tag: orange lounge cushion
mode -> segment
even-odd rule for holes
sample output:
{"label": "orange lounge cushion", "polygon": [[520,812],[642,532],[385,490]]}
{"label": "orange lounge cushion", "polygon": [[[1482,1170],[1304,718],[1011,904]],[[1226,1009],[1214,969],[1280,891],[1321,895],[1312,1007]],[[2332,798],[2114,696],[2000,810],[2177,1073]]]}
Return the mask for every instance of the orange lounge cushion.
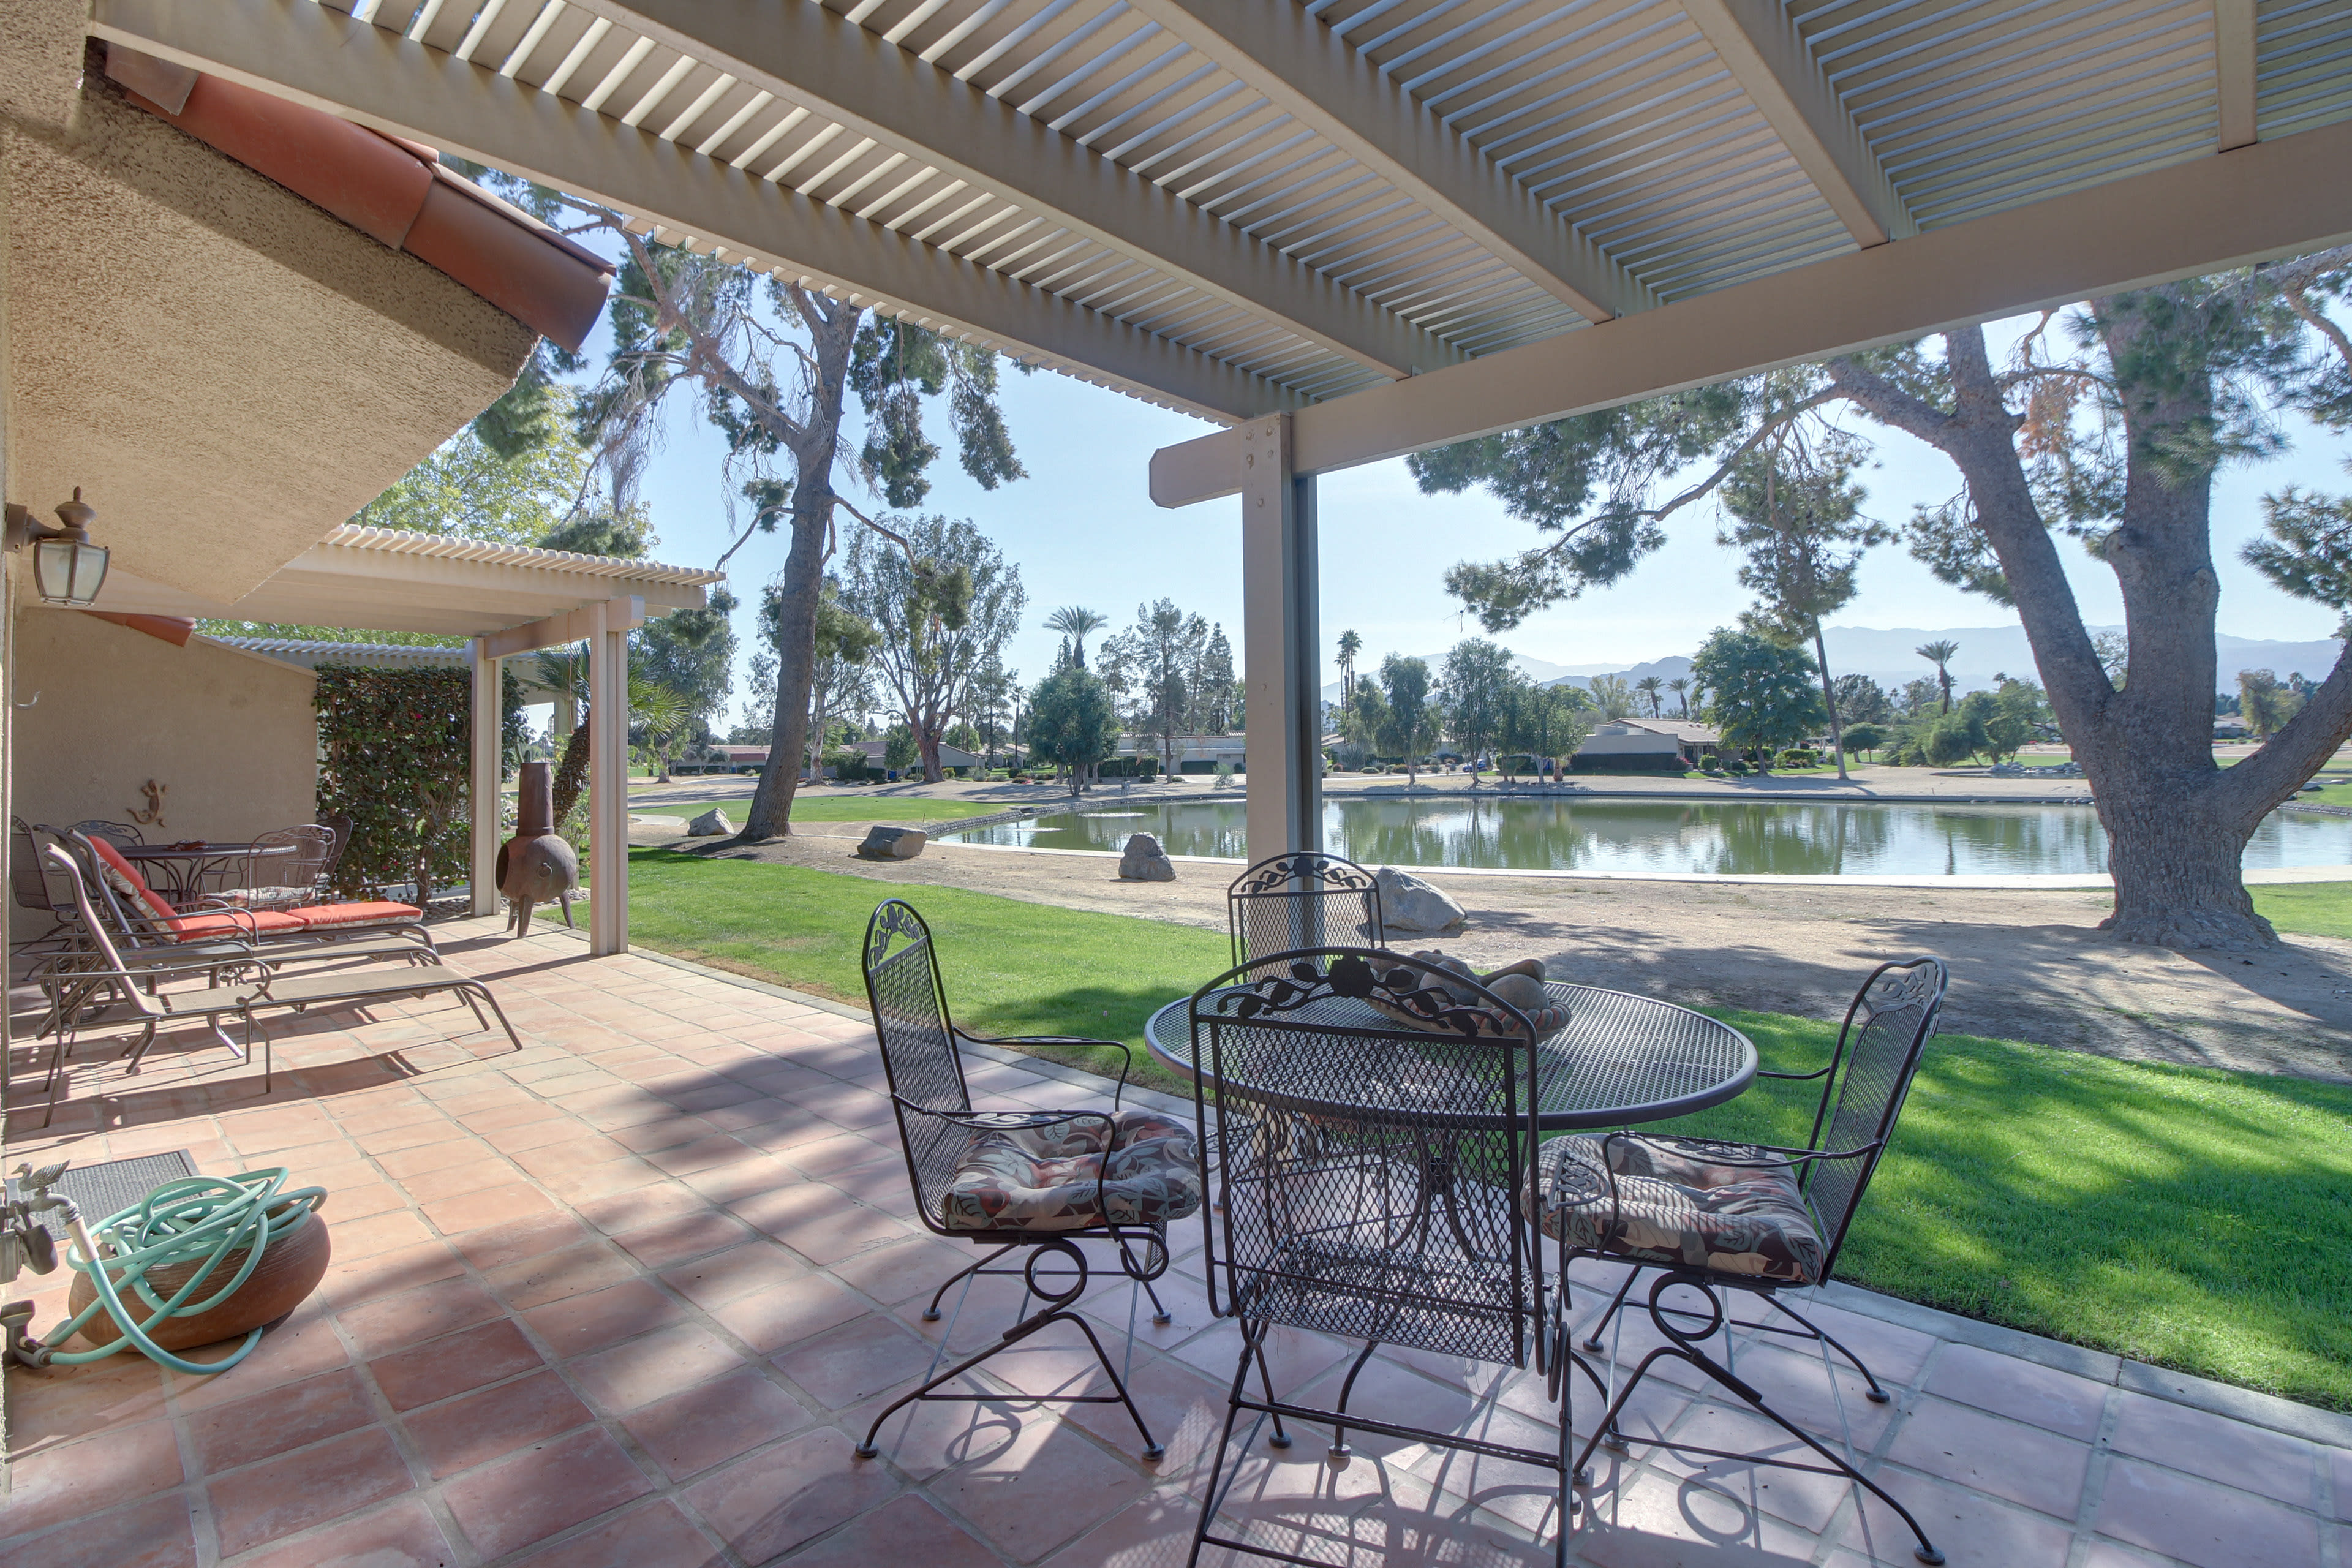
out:
{"label": "orange lounge cushion", "polygon": [[362,925],[415,921],[422,920],[422,910],[415,906],[386,900],[362,900],[318,905],[281,912],[278,917],[296,922],[299,929],[314,931]]}
{"label": "orange lounge cushion", "polygon": [[107,870],[110,879],[118,890],[141,900],[154,920],[169,923],[177,913],[173,905],[153,891],[139,870],[119,852],[113,844],[101,836],[90,835],[86,839]]}
{"label": "orange lounge cushion", "polygon": [[304,930],[303,924],[290,914],[264,910],[253,910],[236,913],[208,913],[172,917],[161,922],[171,931],[173,941],[231,938],[293,932]]}

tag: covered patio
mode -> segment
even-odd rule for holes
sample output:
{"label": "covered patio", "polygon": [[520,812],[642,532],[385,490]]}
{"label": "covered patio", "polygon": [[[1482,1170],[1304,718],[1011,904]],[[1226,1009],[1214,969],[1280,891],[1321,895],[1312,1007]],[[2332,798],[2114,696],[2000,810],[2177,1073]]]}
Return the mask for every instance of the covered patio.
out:
{"label": "covered patio", "polygon": [[[702,608],[723,573],[348,524],[337,528],[247,595],[220,599],[119,570],[110,571],[93,610],[100,616],[204,618],[467,636],[473,694],[469,800],[499,798],[501,661],[541,650],[587,643],[591,759],[588,790],[592,866],[601,897],[591,905],[592,950],[600,956],[626,950],[627,641],[631,630],[676,610]],[[104,690],[63,693],[65,702],[28,721],[27,759],[105,732],[109,696]],[[477,915],[499,908],[493,868],[501,836],[496,811],[474,812],[470,885]],[[68,674],[37,667],[9,672],[28,689]],[[211,765],[231,773],[239,765],[230,736]],[[45,616],[79,613],[35,605],[26,613]],[[302,658],[315,663],[318,645],[308,646]]]}
{"label": "covered patio", "polygon": [[[482,920],[441,928],[449,962],[495,983],[529,1047],[518,1057],[449,1043],[441,1003],[286,1026],[278,1090],[267,1100],[200,1029],[165,1041],[135,1087],[67,1108],[48,1133],[12,1136],[12,1159],[99,1161],[185,1149],[205,1171],[284,1164],[330,1189],[335,1258],[325,1286],[237,1368],[207,1381],[164,1372],[131,1353],[85,1369],[9,1370],[12,1477],[0,1547],[10,1564],[626,1563],[632,1568],[759,1563],[1171,1568],[1183,1563],[1223,1406],[1234,1329],[1209,1316],[1197,1280],[1198,1222],[1171,1236],[1179,1262],[1160,1287],[1173,1323],[1136,1322],[1134,1388],[1168,1455],[1146,1463],[1118,1407],[1024,1405],[1019,1393],[1073,1392],[1094,1363],[1067,1329],[989,1363],[999,1404],[923,1407],[866,1462],[851,1453],[872,1412],[917,1378],[944,1327],[920,1321],[930,1293],[970,1251],[918,1226],[866,1019],[840,1005],[642,953],[591,961],[579,936],[551,929],[515,943]],[[1818,1361],[1750,1344],[1738,1364],[1823,1432],[1847,1420],[1866,1468],[1922,1511],[1958,1565],[2332,1565],[2352,1546],[2352,1420],[1835,1286],[1805,1309],[1868,1356],[1895,1398],[1873,1406],[1849,1374],[1831,1393]],[[1331,1563],[1511,1563],[1549,1560],[1549,1483],[1538,1472],[1358,1435],[1359,1458],[1335,1468],[1312,1439],[1280,1456],[1255,1445],[1226,1510],[1265,1542]],[[1658,1451],[1638,1468],[1601,1452],[1601,1483],[1570,1538],[1572,1562],[1598,1564],[1908,1564],[1911,1537],[1843,1485]],[[1412,1353],[1376,1359],[1364,1375],[1387,1407],[1432,1425],[1516,1439],[1552,1418],[1538,1376]],[[1681,1383],[1650,1385],[1636,1425],[1714,1447],[1772,1444],[1751,1417]],[[1087,1103],[1097,1086],[1034,1059],[1003,1057],[974,1073],[977,1101],[1009,1108]],[[1275,1342],[1276,1377],[1328,1394],[1349,1347],[1284,1331]],[[995,1331],[1013,1300],[979,1292],[955,1329],[959,1348]],[[1092,1299],[1106,1331],[1127,1328],[1124,1290]],[[51,1276],[38,1317],[53,1321],[63,1289]],[[1629,1328],[1621,1362],[1648,1348]]]}

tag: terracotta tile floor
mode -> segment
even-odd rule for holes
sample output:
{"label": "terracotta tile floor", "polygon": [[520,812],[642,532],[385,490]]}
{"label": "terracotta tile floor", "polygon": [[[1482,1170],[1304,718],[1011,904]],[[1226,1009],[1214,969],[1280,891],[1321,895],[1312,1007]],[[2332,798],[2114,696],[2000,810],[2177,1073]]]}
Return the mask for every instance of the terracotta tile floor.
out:
{"label": "terracotta tile floor", "polygon": [[[641,955],[594,963],[562,931],[509,943],[484,921],[444,928],[450,962],[491,978],[528,1047],[519,1055],[441,1003],[280,1022],[276,1093],[201,1032],[166,1038],[137,1078],[122,1077],[116,1034],[85,1035],[55,1127],[41,1131],[21,1046],[8,1161],[64,1153],[84,1162],[184,1147],[207,1173],[279,1164],[328,1187],[334,1263],[322,1289],[238,1368],[211,1380],[168,1373],[130,1354],[82,1368],[7,1372],[8,1495],[0,1508],[0,1560],[16,1568],[66,1564],[1031,1564],[1171,1568],[1184,1561],[1231,1372],[1233,1330],[1208,1318],[1192,1226],[1162,1291],[1175,1323],[1138,1325],[1134,1392],[1169,1452],[1150,1464],[1117,1406],[927,1405],[893,1422],[877,1462],[850,1452],[874,1410],[919,1374],[945,1327],[919,1321],[928,1290],[969,1254],[915,1224],[867,1027],[853,1017]],[[2241,1422],[2129,1383],[2112,1360],[2011,1337],[2005,1354],[1963,1326],[1849,1291],[1819,1316],[1872,1360],[1896,1397],[1887,1408],[1782,1348],[1743,1345],[1740,1371],[1833,1434],[1842,1409],[1874,1473],[1919,1512],[1957,1566],[2352,1568],[2352,1423],[2273,1405]],[[1327,1562],[1360,1564],[1549,1563],[1549,1492],[1541,1472],[1357,1435],[1358,1458],[1335,1469],[1310,1434],[1286,1453],[1250,1448],[1223,1524]],[[1591,1564],[1908,1564],[1909,1537],[1880,1506],[1828,1479],[1644,1450],[1640,1463],[1604,1463],[1570,1550]],[[1377,1358],[1360,1383],[1360,1402],[1537,1445],[1557,1429],[1535,1379],[1419,1354]],[[1634,1405],[1630,1424],[1710,1447],[1787,1448],[1787,1438],[1679,1379],[1660,1375]],[[1090,1361],[1061,1329],[992,1363],[997,1393],[1090,1387]],[[1346,1347],[1283,1330],[1271,1346],[1278,1380],[1328,1398]],[[1010,1103],[1087,1103],[1095,1096],[1014,1061],[975,1075]],[[952,1343],[979,1344],[1015,1300],[977,1289]],[[1128,1322],[1124,1290],[1090,1303],[1114,1346]],[[39,1298],[38,1323],[56,1322],[63,1289],[53,1275]],[[1630,1326],[1618,1351],[1631,1361],[1654,1342]]]}

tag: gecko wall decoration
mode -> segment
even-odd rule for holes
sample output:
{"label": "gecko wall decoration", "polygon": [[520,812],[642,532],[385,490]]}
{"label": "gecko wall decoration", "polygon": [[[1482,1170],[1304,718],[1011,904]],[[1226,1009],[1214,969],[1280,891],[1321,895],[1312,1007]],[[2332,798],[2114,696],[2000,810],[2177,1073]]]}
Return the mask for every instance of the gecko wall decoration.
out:
{"label": "gecko wall decoration", "polygon": [[131,820],[143,826],[151,826],[161,828],[166,826],[163,816],[164,799],[168,786],[151,779],[142,786],[142,793],[146,796],[148,804],[147,809],[131,808],[128,813]]}

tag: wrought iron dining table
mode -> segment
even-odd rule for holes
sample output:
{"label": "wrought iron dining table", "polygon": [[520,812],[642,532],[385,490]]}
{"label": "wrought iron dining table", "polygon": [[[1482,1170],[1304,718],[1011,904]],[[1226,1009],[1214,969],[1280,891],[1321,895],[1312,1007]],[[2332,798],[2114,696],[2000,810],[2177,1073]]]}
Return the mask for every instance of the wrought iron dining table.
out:
{"label": "wrought iron dining table", "polygon": [[[1538,1126],[1546,1132],[1622,1126],[1666,1120],[1727,1102],[1750,1087],[1758,1068],[1757,1049],[1748,1037],[1728,1024],[1677,1005],[1629,993],[1565,982],[1547,982],[1546,992],[1570,1013],[1567,1025],[1538,1042]],[[1296,1058],[1253,1054],[1247,1067],[1250,1095],[1310,1116],[1320,1110],[1370,1108],[1370,1100],[1349,1096],[1351,1086],[1376,1093],[1378,1086],[1291,1080],[1285,1068],[1298,1066]],[[1146,1023],[1146,1043],[1152,1058],[1168,1070],[1213,1090],[1220,1080],[1204,1068],[1196,1068],[1191,1033],[1192,997],[1163,1005]],[[1294,1020],[1393,1033],[1396,1026],[1364,1000],[1334,995],[1318,1000]]]}
{"label": "wrought iron dining table", "polygon": [[118,846],[119,852],[153,883],[159,877],[170,885],[156,889],[176,904],[202,894],[204,879],[235,861],[294,854],[297,846],[287,844],[257,846],[253,843],[187,841],[184,843]]}

